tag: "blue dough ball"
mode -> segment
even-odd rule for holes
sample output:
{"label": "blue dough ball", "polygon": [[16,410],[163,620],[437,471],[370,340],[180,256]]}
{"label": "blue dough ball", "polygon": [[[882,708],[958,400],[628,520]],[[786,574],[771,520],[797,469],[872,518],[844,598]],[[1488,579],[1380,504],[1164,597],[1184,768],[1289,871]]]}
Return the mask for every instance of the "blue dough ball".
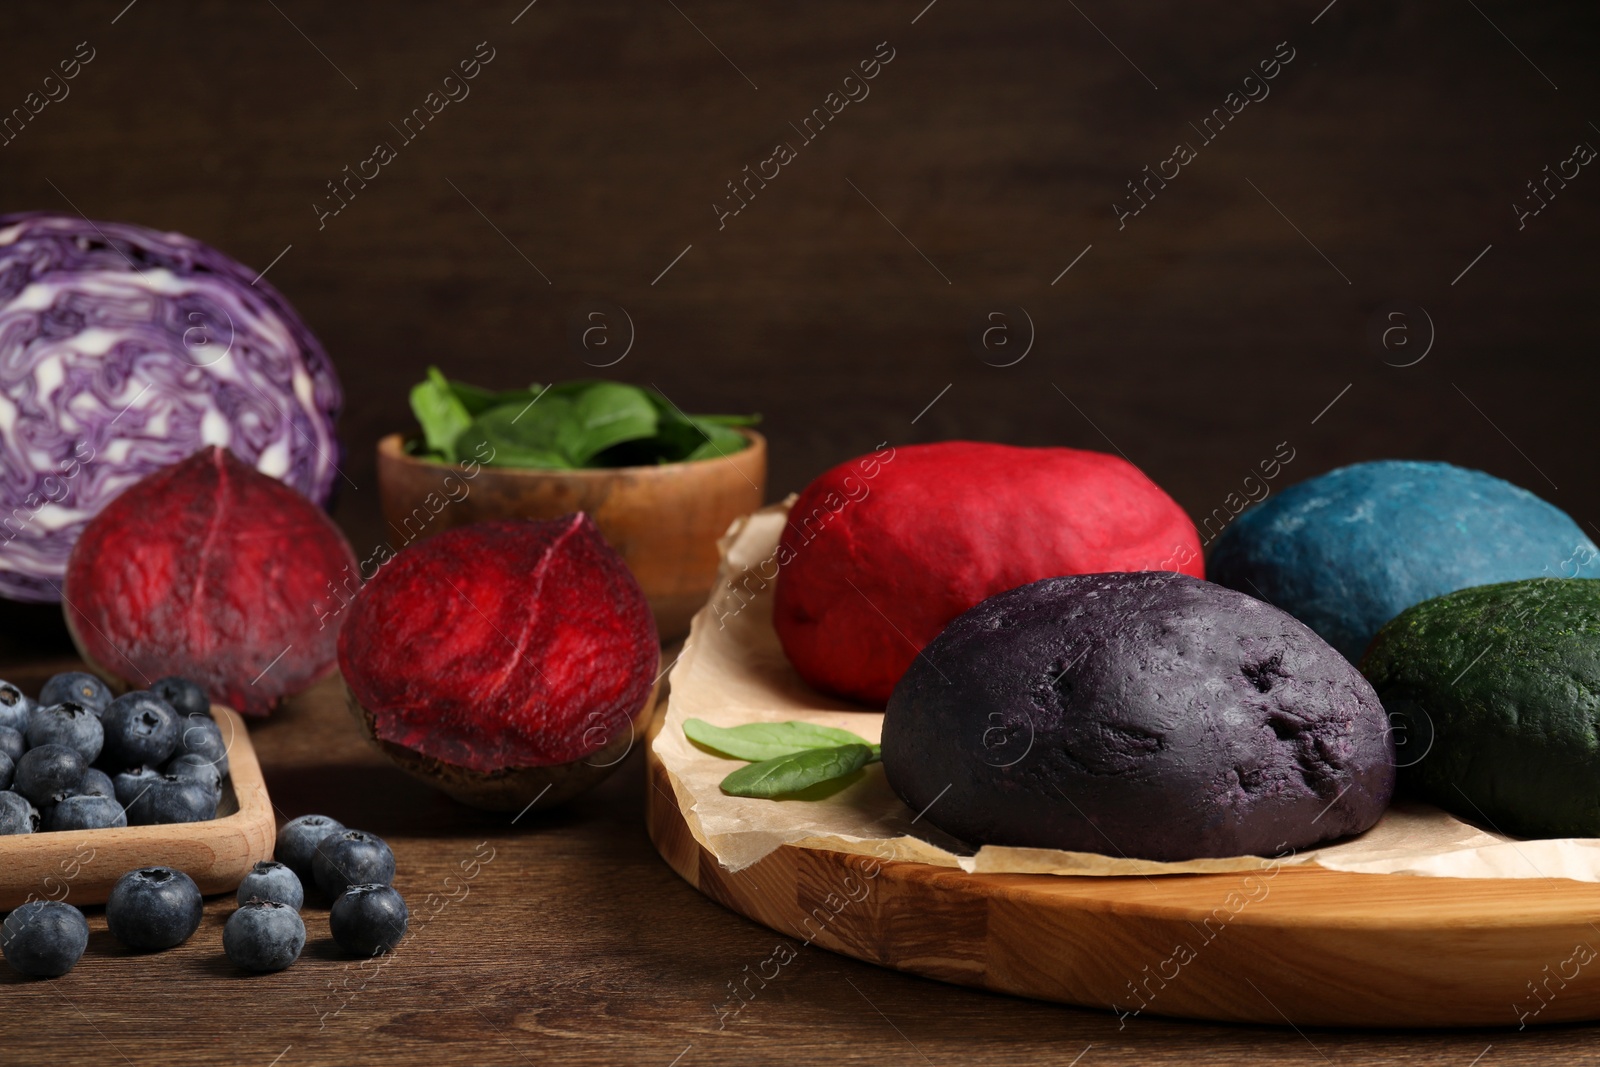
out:
{"label": "blue dough ball", "polygon": [[1265,600],[1299,618],[1353,662],[1358,660],[1381,626],[1412,605],[1468,587],[1538,577],[1600,577],[1600,550],[1566,513],[1524,489],[1483,472],[1437,462],[1385,460],[1339,468],[1296,485],[1244,512],[1219,538],[1206,570],[1210,580]]}

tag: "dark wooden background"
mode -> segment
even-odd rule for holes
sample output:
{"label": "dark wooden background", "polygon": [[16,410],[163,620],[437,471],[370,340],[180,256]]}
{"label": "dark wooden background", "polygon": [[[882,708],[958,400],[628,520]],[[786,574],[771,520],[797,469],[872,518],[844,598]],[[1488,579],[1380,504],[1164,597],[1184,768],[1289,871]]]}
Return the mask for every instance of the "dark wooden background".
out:
{"label": "dark wooden background", "polygon": [[[761,411],[772,445],[772,497],[875,445],[961,437],[1118,450],[1140,465],[1200,520],[1286,440],[1296,453],[1279,486],[1342,463],[1382,457],[1434,457],[1485,469],[1539,492],[1600,533],[1600,485],[1590,440],[1600,304],[1594,297],[1600,175],[1588,167],[1520,230],[1512,204],[1582,141],[1600,145],[1593,5],[1345,0],[1217,5],[924,1],[758,5],[690,0],[420,4],[99,0],[5,7],[0,111],[9,111],[83,40],[96,58],[0,155],[0,210],[54,209],[187,231],[262,269],[300,309],[338,364],[350,399],[341,426],[350,481],[335,510],[360,554],[384,538],[372,467],[375,438],[408,425],[406,389],[433,362],[466,379],[502,386],[594,374],[568,339],[570,319],[590,299],[625,308],[637,335],[627,359],[603,373],[657,385],[688,410]],[[758,957],[769,935],[693,895],[648,853],[633,768],[567,822],[526,833],[518,869],[544,873],[539,901],[499,913],[531,937],[478,969],[470,946],[439,930],[442,972],[408,971],[432,996],[391,1013],[380,994],[337,1043],[299,1042],[284,1064],[355,1056],[353,1034],[381,1032],[386,1057],[431,1032],[477,1062],[518,1062],[503,1030],[533,1057],[666,1063],[692,1041],[691,1062],[918,1061],[916,1053],[836,975],[850,977],[935,1062],[1066,1062],[1093,1041],[1086,1066],[1119,1048],[1126,1062],[1261,1053],[1320,1063],[1298,1036],[1149,1022],[1117,1035],[1106,1018],[957,991],[820,956],[739,1033],[607,1046],[608,1031],[642,1034],[706,1012],[722,973]],[[1568,1036],[1318,1037],[1337,1062],[1461,1062],[1537,1062],[1587,1038]],[[896,58],[722,230],[712,203],[885,40]],[[154,1058],[171,1035],[142,1029],[134,1012],[87,1027],[44,987],[7,987],[0,1036],[55,1025],[98,1057]],[[1296,57],[1211,145],[1190,130],[1285,40]],[[482,42],[495,57],[412,144],[390,130]],[[9,660],[62,651],[64,636],[51,611],[0,609]],[[1184,139],[1199,157],[1120,230],[1111,205]],[[322,230],[312,205],[382,139],[399,155]],[[269,785],[282,805],[311,811],[336,765],[269,761]],[[1009,349],[975,347],[974,321],[1024,307],[1037,337],[1020,363],[1026,328],[1012,311]],[[1394,301],[1410,302],[1409,349],[1375,348],[1368,327]],[[453,807],[422,834],[447,852],[474,824]],[[453,1009],[461,991],[514,988],[487,1019]],[[271,1060],[273,994],[246,1026]],[[160,958],[131,989],[160,996]]]}

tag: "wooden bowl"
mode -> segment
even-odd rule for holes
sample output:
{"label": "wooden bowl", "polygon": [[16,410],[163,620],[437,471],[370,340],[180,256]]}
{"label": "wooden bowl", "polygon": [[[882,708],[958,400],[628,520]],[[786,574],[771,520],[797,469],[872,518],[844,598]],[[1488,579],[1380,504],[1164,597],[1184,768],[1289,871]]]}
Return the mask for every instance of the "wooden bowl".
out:
{"label": "wooden bowl", "polygon": [[140,867],[162,864],[182,871],[194,879],[203,895],[234,891],[256,862],[272,858],[277,825],[259,765],[242,719],[231,709],[215,704],[211,711],[226,740],[230,765],[217,818],[201,822],[0,836],[0,911],[10,910],[30,899],[65,900],[77,906],[104,903],[121,875]]}
{"label": "wooden bowl", "polygon": [[588,512],[608,542],[620,553],[648,598],[663,644],[686,636],[692,615],[703,605],[717,577],[717,542],[734,519],[763,505],[767,454],[764,436],[743,428],[749,446],[720,459],[650,466],[576,470],[550,470],[452,466],[407,455],[401,434],[388,435],[377,444],[377,467],[382,510],[396,540],[390,543],[396,552],[413,541],[455,527],[481,521],[508,518],[551,519],[577,511]]}
{"label": "wooden bowl", "polygon": [[634,747],[642,744],[656,707],[662,680],[658,677],[642,706],[629,722],[627,731],[620,731],[590,756],[571,763],[481,772],[451,765],[377,737],[370,713],[361,705],[346,683],[347,706],[366,737],[400,769],[467,805],[492,811],[520,811],[538,802],[542,810],[578,796],[611,775]]}

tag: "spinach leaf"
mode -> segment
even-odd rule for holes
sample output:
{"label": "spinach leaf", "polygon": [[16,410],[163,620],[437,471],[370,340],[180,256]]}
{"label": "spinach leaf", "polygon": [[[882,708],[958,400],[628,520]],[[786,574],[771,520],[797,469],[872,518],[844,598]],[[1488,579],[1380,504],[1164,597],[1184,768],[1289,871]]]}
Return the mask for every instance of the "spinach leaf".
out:
{"label": "spinach leaf", "polygon": [[601,380],[581,380],[498,392],[446,378],[436,367],[430,367],[427,379],[412,389],[410,403],[423,432],[421,442],[407,442],[408,451],[453,463],[470,454],[481,458],[492,447],[491,466],[560,469],[652,465],[718,458],[743,449],[749,442],[736,428],[759,423],[759,415],[687,415],[656,390]]}
{"label": "spinach leaf", "polygon": [[648,438],[657,434],[658,412],[646,394],[636,387],[611,382],[597,382],[589,385],[571,399],[575,424],[570,432],[568,453],[575,465],[584,466],[599,452],[623,442]]}
{"label": "spinach leaf", "polygon": [[743,435],[726,426],[714,423],[708,423],[698,418],[690,418],[690,422],[694,429],[700,436],[700,441],[688,454],[683,457],[684,461],[693,461],[730,455],[743,449],[748,444]]}
{"label": "spinach leaf", "polygon": [[527,389],[496,392],[461,382],[452,380],[448,384],[471,416],[475,417],[484,413],[494,407],[512,404],[525,405],[542,393],[544,388],[535,383]]}
{"label": "spinach leaf", "polygon": [[747,439],[732,426],[753,425],[759,422],[759,416],[730,416],[726,415],[692,416],[685,413],[663,395],[651,389],[649,396],[660,414],[661,426],[658,436],[663,446],[660,462],[684,462],[725,456],[741,450],[747,445]]}
{"label": "spinach leaf", "polygon": [[447,384],[451,392],[469,415],[476,416],[496,405],[498,393],[450,379]]}
{"label": "spinach leaf", "polygon": [[830,748],[814,748],[750,764],[731,773],[721,783],[722,790],[730,795],[760,798],[771,798],[796,793],[815,785],[840,778],[855,772],[873,760],[873,749],[866,744],[849,744]]}
{"label": "spinach leaf", "polygon": [[484,443],[493,451],[490,465],[566,469],[575,467],[567,449],[574,420],[571,401],[560,397],[542,397],[534,401],[501,405],[490,409],[472,421],[457,440],[457,450],[481,456]]}
{"label": "spinach leaf", "polygon": [[868,744],[864,739],[849,731],[798,721],[771,723],[751,723],[729,728],[718,727],[698,718],[691,718],[684,721],[684,733],[692,741],[725,756],[754,761],[767,760],[811,749]]}
{"label": "spinach leaf", "polygon": [[471,415],[438,368],[429,366],[426,380],[412,388],[410,395],[410,406],[423,432],[427,449],[450,463],[457,462],[456,441],[471,421]]}
{"label": "spinach leaf", "polygon": [[706,423],[694,418],[664,416],[658,434],[661,447],[659,462],[672,463],[730,455],[746,447],[746,439],[736,430],[713,423]]}

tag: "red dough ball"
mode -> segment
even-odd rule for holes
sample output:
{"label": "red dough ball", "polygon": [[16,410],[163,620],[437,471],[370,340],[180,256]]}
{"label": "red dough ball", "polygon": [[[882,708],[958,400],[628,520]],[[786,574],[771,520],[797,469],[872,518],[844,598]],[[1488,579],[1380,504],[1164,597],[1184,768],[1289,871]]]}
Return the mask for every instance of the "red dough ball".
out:
{"label": "red dough ball", "polygon": [[283,696],[300,692],[334,666],[337,628],[324,625],[319,608],[332,584],[349,580],[357,565],[349,544],[325,513],[302,494],[235,458],[228,450],[213,446],[143,478],[116,497],[89,522],[71,552],[62,592],[64,614],[78,649],[97,670],[142,689],[164,676],[180,675],[195,681],[215,700],[250,715],[264,715]]}
{"label": "red dough ball", "polygon": [[1027,448],[977,442],[951,441],[882,451],[839,465],[817,478],[796,499],[778,549],[774,625],[787,656],[807,683],[824,692],[882,707],[918,652],[954,618],[996,593],[1044,578],[1111,571],[1168,570],[1204,577],[1199,535],[1182,508],[1132,464],[1111,454],[1062,448]]}
{"label": "red dough ball", "polygon": [[354,601],[338,641],[340,668],[372,734],[380,743],[455,768],[487,773],[572,763],[596,753],[614,737],[626,737],[652,689],[660,656],[653,616],[638,583],[586,513],[550,520],[503,520],[460,527],[416,543],[385,564]]}

